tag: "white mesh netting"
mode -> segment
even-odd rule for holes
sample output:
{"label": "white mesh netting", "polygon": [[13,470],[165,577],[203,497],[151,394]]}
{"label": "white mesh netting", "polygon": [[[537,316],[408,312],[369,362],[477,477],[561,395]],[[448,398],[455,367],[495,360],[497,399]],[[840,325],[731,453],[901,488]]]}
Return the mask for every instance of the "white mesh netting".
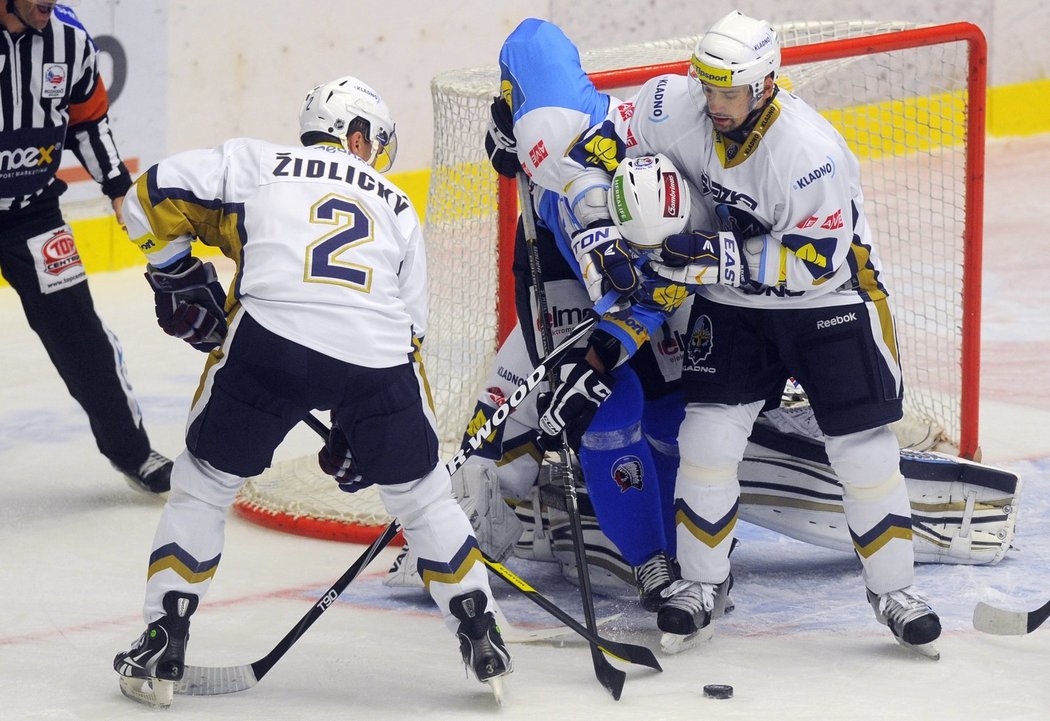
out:
{"label": "white mesh netting", "polygon": [[[961,434],[961,385],[966,203],[966,132],[969,108],[967,43],[952,41],[882,52],[874,42],[870,53],[855,57],[799,63],[787,50],[779,82],[825,114],[841,131],[861,161],[867,212],[883,262],[895,314],[905,376],[908,417],[936,421],[955,444]],[[498,287],[496,271],[498,257],[496,179],[482,148],[490,102],[498,87],[498,68],[493,65],[445,73],[433,78],[434,152],[425,224],[430,276],[431,313],[424,354],[445,450],[458,443],[497,346],[496,298],[513,290]],[[306,459],[280,464],[246,485],[236,505],[243,510],[306,519],[336,519],[349,524],[383,525],[388,521],[374,493],[343,494]],[[585,69],[591,73],[687,60],[698,36],[692,36],[581,53]],[[777,25],[784,48],[899,31],[917,27],[903,22],[824,21]],[[619,97],[630,96],[630,86],[609,90]]]}

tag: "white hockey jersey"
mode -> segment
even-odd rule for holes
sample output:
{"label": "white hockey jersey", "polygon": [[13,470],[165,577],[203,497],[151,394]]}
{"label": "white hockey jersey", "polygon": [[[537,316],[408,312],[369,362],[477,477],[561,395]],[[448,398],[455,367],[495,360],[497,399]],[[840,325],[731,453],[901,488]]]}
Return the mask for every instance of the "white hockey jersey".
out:
{"label": "white hockey jersey", "polygon": [[[780,89],[745,142],[737,144],[716,131],[705,112],[705,100],[686,76],[666,75],[649,80],[637,93],[630,112],[610,113],[608,122],[584,137],[573,155],[585,165],[584,147],[598,147],[611,134],[621,153],[630,157],[660,152],[667,155],[688,180],[694,194],[693,207],[713,212],[719,228],[692,226],[704,230],[733,230],[744,242],[745,252],[751,259],[753,287],[703,286],[700,292],[715,300],[729,304],[768,307],[812,307],[853,303],[862,299],[879,300],[887,295],[864,209],[858,161],[834,127],[800,99]],[[580,172],[594,175],[594,167]]]}
{"label": "white hockey jersey", "polygon": [[232,295],[262,326],[283,337],[343,361],[369,367],[390,367],[404,363],[413,351],[413,338],[422,338],[426,330],[427,298],[425,249],[418,216],[407,195],[358,158],[337,145],[287,146],[251,139],[233,139],[213,150],[195,150],[178,154],[149,169],[128,193],[124,208],[129,235],[153,265],[161,267],[188,253],[193,239],[219,248],[237,263]]}

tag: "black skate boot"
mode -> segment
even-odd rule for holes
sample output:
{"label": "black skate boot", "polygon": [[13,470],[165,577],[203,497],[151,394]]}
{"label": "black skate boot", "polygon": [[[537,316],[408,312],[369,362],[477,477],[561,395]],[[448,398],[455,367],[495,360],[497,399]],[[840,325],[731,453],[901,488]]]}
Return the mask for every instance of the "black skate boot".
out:
{"label": "black skate boot", "polygon": [[903,589],[879,595],[867,590],[867,597],[875,613],[877,620],[887,626],[900,644],[930,658],[939,659],[939,652],[934,643],[941,633],[940,619],[922,596],[910,586]]}
{"label": "black skate boot", "polygon": [[511,672],[512,664],[510,655],[503,640],[493,614],[487,611],[487,597],[482,591],[476,590],[454,597],[450,602],[450,611],[460,622],[457,634],[460,641],[460,651],[465,664],[479,681],[490,683],[498,702],[502,696],[501,677]]}
{"label": "black skate boot", "polygon": [[672,562],[665,552],[660,551],[640,565],[633,567],[634,576],[638,586],[641,604],[646,611],[657,612],[665,600],[660,593],[678,579],[676,571]]}
{"label": "black skate boot", "polygon": [[129,486],[136,490],[151,494],[160,494],[170,491],[170,477],[173,461],[155,451],[151,450],[145,460],[137,468],[121,468],[113,465],[123,474]]}
{"label": "black skate boot", "polygon": [[145,631],[129,650],[117,654],[114,659],[114,668],[120,675],[120,688],[124,695],[141,703],[156,707],[170,707],[174,691],[174,681],[181,680],[184,673],[184,661],[189,634],[190,617],[197,607],[199,599],[196,595],[170,591],[163,598],[164,616],[148,625]]}
{"label": "black skate boot", "polygon": [[710,638],[712,633],[709,628],[711,621],[731,611],[734,607],[729,595],[733,583],[731,574],[726,580],[719,584],[704,583],[677,579],[661,592],[662,600],[657,616],[657,626],[664,634],[661,640],[661,648],[668,653],[677,653]]}

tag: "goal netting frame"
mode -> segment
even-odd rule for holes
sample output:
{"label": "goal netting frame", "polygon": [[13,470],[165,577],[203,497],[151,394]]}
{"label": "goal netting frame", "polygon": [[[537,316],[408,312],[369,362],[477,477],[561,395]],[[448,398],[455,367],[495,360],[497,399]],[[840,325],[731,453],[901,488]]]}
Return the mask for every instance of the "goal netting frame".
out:
{"label": "goal netting frame", "polygon": [[[817,21],[777,24],[782,46],[781,86],[800,95],[836,125],[862,163],[866,208],[891,295],[904,369],[907,416],[911,422],[938,427],[963,458],[978,454],[980,298],[987,48],[983,33],[970,22],[926,27],[907,22]],[[512,261],[518,197],[512,181],[497,177],[481,145],[488,119],[488,106],[500,83],[496,64],[441,74],[431,82],[434,111],[434,151],[424,232],[427,237],[431,311],[423,353],[437,413],[444,458],[458,444],[499,343],[514,325]],[[313,456],[280,462],[244,486],[234,506],[243,515],[265,525],[305,535],[357,542],[370,542],[390,521],[373,489],[347,495],[319,471]],[[624,98],[648,78],[665,73],[685,74],[698,35],[580,53],[583,64],[598,88]]]}

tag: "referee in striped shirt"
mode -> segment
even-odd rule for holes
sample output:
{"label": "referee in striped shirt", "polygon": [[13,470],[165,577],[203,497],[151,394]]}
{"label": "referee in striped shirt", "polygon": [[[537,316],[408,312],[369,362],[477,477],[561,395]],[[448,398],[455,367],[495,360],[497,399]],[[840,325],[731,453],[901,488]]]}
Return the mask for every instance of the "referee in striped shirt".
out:
{"label": "referee in striped shirt", "polygon": [[27,320],[40,339],[68,389],[87,414],[99,449],[136,489],[158,494],[169,490],[171,461],[152,449],[128,381],[119,342],[96,315],[82,262],[70,229],[60,212],[59,197],[68,186],[55,176],[64,150],[71,150],[109,198],[118,221],[122,223],[122,198],[131,185],[130,174],[119,156],[108,124],[108,96],[98,71],[98,51],[73,11],[50,0],[0,0],[0,272],[20,296]]}

